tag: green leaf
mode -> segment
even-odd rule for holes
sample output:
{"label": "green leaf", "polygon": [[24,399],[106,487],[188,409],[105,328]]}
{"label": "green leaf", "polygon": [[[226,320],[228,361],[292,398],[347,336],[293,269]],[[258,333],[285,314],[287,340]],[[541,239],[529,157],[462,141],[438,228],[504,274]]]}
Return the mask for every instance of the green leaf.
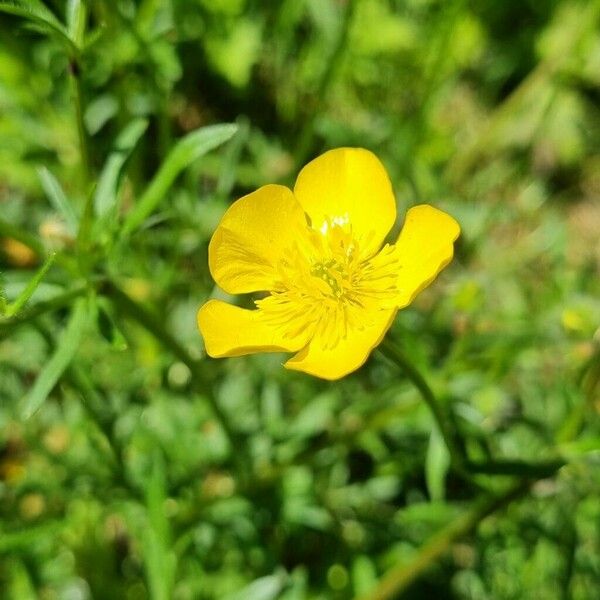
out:
{"label": "green leaf", "polygon": [[255,580],[241,590],[227,596],[225,600],[245,600],[249,599],[256,600],[275,600],[280,597],[281,592],[286,582],[287,578],[286,572],[282,571],[281,573],[265,576]]}
{"label": "green leaf", "polygon": [[77,54],[78,50],[76,45],[70,37],[65,27],[45,5],[39,0],[2,0],[0,3],[0,12],[4,12],[25,18],[37,30],[54,35],[73,52]]}
{"label": "green leaf", "polygon": [[166,475],[164,459],[161,453],[157,448],[152,455],[152,464],[150,476],[146,485],[146,506],[149,526],[143,531],[144,560],[150,595],[153,600],[169,600],[172,596],[176,562],[176,558],[171,549],[171,533],[168,519],[165,513],[166,489]]}
{"label": "green leaf", "polygon": [[10,583],[7,590],[7,597],[12,598],[17,598],[20,600],[37,600],[38,596],[36,592],[35,587],[23,562],[15,557],[8,560],[5,564],[9,568],[5,570],[10,574],[9,579]]}
{"label": "green leaf", "polygon": [[40,541],[49,537],[54,538],[60,531],[64,525],[64,521],[49,521],[41,525],[29,527],[23,527],[16,531],[2,531],[0,535],[0,554],[11,555],[29,547],[34,547],[40,543]]}
{"label": "green leaf", "polygon": [[363,554],[356,556],[352,564],[352,581],[354,593],[356,596],[365,595],[376,587],[378,579],[377,578],[377,570],[372,560],[369,556]]}
{"label": "green leaf", "polygon": [[78,48],[83,47],[84,43],[85,28],[87,16],[87,9],[85,1],[79,0],[68,0],[67,7],[67,26],[69,36]]}
{"label": "green leaf", "polygon": [[220,124],[202,128],[188,134],[178,141],[167,157],[133,209],[126,218],[123,229],[123,235],[127,235],[139,227],[143,222],[157,207],[176,178],[187,166],[200,157],[230,139],[236,132],[238,128],[236,124]]}
{"label": "green leaf", "polygon": [[4,287],[4,281],[1,272],[0,275],[0,317],[4,317],[8,308],[8,302],[5,294]]}
{"label": "green leaf", "polygon": [[589,454],[600,453],[600,436],[587,436],[577,440],[559,445],[559,449],[562,454],[571,459],[575,459],[580,458]]}
{"label": "green leaf", "polygon": [[94,207],[96,215],[101,218],[113,212],[117,205],[119,183],[124,165],[147,128],[149,122],[145,119],[137,119],[128,124],[116,139],[115,145],[106,162],[100,175],[94,199]]}
{"label": "green leaf", "polygon": [[437,427],[433,427],[430,435],[428,448],[426,457],[425,470],[426,483],[430,497],[432,501],[439,501],[444,499],[445,491],[445,480],[450,464],[450,455],[446,445]]}
{"label": "green leaf", "polygon": [[78,227],[79,219],[74,207],[67,197],[59,182],[47,168],[43,167],[38,170],[38,175],[43,188],[54,209],[62,216],[66,223],[69,233],[75,237]]}
{"label": "green leaf", "polygon": [[250,123],[248,118],[242,116],[237,119],[238,131],[236,136],[228,146],[224,154],[216,189],[217,195],[221,197],[227,197],[235,185],[238,167],[242,152],[248,141],[250,133]]}
{"label": "green leaf", "polygon": [[[4,313],[4,316],[9,318],[14,316],[19,313],[24,306],[29,300],[39,285],[41,281],[54,262],[56,255],[55,253],[48,257],[42,266],[28,283],[24,289],[13,303],[4,306],[4,311],[0,310],[0,314]],[[3,294],[0,288],[0,305],[2,304]]]}
{"label": "green leaf", "polygon": [[41,406],[75,356],[86,327],[88,313],[85,299],[80,299],[75,303],[68,322],[57,343],[55,351],[38,376],[31,391],[21,402],[20,413],[24,419],[30,418]]}

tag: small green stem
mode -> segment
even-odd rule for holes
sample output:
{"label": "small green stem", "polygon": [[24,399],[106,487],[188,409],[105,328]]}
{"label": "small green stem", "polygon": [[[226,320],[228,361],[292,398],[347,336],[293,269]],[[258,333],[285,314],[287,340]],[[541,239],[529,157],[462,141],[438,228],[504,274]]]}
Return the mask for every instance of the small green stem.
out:
{"label": "small green stem", "polygon": [[426,403],[436,423],[450,454],[452,464],[458,472],[464,472],[466,460],[463,441],[453,427],[446,409],[440,404],[431,388],[421,374],[411,363],[398,347],[388,339],[384,339],[379,348],[383,355],[399,367],[409,378],[418,390]]}
{"label": "small green stem", "polygon": [[71,304],[73,300],[83,295],[88,291],[87,287],[83,286],[56,296],[48,301],[40,302],[33,305],[19,314],[9,319],[4,319],[0,318],[0,334],[14,327],[30,322],[43,314],[62,308]]}
{"label": "small green stem", "polygon": [[75,111],[76,123],[79,143],[81,172],[81,176],[85,188],[88,185],[90,172],[89,154],[83,112],[83,96],[81,82],[81,76],[79,62],[73,57],[69,64],[69,68],[73,84],[73,99]]}
{"label": "small green stem", "polygon": [[431,565],[435,561],[447,552],[450,546],[457,540],[473,531],[482,520],[489,515],[506,507],[509,503],[523,495],[530,488],[527,483],[519,482],[500,495],[492,495],[482,498],[471,510],[459,516],[430,538],[419,550],[416,556],[410,562],[401,564],[388,571],[373,591],[361,597],[360,600],[387,600],[396,597],[423,574]]}

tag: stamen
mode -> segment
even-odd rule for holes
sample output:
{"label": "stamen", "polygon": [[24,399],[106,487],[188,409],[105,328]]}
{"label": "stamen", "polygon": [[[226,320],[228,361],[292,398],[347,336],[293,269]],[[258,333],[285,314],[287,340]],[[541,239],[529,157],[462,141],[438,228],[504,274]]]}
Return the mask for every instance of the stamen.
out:
{"label": "stamen", "polygon": [[352,231],[348,215],[326,220],[317,231],[309,227],[305,238],[288,249],[277,267],[279,278],[274,293],[256,303],[273,325],[281,329],[284,335],[295,336],[309,327],[325,349],[332,349],[347,336],[350,330],[361,330],[370,325],[369,312],[392,307],[398,291],[398,272],[400,268],[392,246],[386,245],[377,255],[365,257]]}

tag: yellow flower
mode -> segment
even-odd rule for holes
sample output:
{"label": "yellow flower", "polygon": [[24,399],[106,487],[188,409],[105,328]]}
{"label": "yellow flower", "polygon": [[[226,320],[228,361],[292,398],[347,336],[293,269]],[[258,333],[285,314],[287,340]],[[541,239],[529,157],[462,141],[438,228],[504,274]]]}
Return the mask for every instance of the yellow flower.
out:
{"label": "yellow flower", "polygon": [[341,148],[327,152],[306,165],[299,174],[293,191],[281,185],[266,185],[234,202],[224,215],[209,244],[209,265],[212,276],[221,288],[231,294],[269,291],[265,298],[255,301],[256,309],[248,310],[217,300],[210,300],[198,311],[198,323],[210,357],[229,357],[261,352],[298,352],[283,366],[330,380],[338,379],[360,367],[374,348],[380,343],[399,309],[407,306],[453,258],[453,243],[461,232],[458,223],[447,214],[428,205],[415,206],[408,211],[403,228],[395,244],[382,245],[396,218],[396,205],[390,181],[384,167],[373,153],[360,148]]}

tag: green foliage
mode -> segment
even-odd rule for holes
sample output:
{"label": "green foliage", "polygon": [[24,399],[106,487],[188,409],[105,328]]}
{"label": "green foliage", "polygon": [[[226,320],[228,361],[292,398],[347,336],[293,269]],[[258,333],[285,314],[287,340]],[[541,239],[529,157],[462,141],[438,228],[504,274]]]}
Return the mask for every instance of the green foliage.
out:
{"label": "green foliage", "polygon": [[[595,600],[600,588],[600,422],[600,183],[600,33],[599,0],[487,1],[383,0],[286,0],[274,3],[245,0],[109,1],[0,1],[0,594],[1,598],[303,599],[391,597],[413,598]],[[400,358],[376,353],[361,370],[334,385],[283,369],[281,355],[263,355],[216,361],[206,358],[195,322],[196,309],[209,297],[218,296],[207,267],[207,242],[231,201],[266,183],[292,184],[298,167],[327,147],[361,145],[377,152],[389,170],[398,201],[399,225],[408,206],[424,202],[444,208],[459,220],[463,230],[454,262],[431,288],[399,314],[390,334]]]}

